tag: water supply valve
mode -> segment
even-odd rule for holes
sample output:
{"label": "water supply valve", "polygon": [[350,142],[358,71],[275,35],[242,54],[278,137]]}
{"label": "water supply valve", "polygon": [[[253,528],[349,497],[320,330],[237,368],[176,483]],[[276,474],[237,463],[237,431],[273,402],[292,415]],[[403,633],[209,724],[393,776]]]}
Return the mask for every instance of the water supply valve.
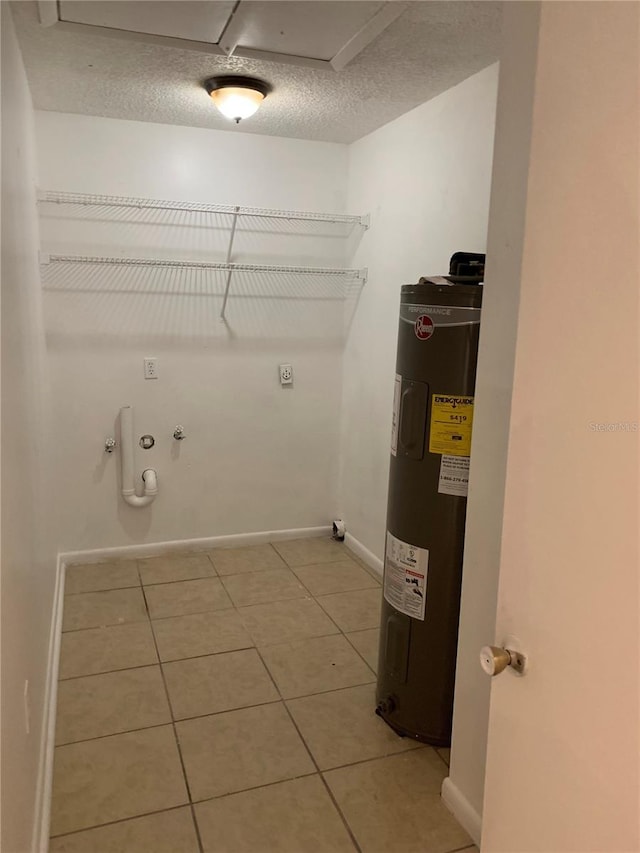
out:
{"label": "water supply valve", "polygon": [[186,436],[183,425],[177,425],[174,430],[173,434],[173,438],[178,441],[185,440]]}

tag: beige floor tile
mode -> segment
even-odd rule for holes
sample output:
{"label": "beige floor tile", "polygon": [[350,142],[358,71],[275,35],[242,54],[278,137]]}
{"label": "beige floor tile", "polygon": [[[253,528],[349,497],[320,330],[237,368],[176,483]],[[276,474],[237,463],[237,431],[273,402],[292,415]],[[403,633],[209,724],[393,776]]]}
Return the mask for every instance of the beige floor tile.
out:
{"label": "beige floor tile", "polygon": [[344,560],[346,555],[346,550],[343,544],[336,541],[329,536],[294,540],[285,540],[272,543],[276,550],[289,566],[299,566]]}
{"label": "beige floor tile", "polygon": [[373,673],[342,635],[324,637],[265,647],[261,651],[264,660],[284,698],[293,698],[371,682],[375,680]]}
{"label": "beige floor tile", "polygon": [[355,848],[343,823],[318,775],[301,778],[227,796],[195,805],[195,811],[205,853],[303,853],[353,853]]}
{"label": "beige floor tile", "polygon": [[373,671],[377,673],[380,631],[379,627],[362,631],[353,632],[346,634],[347,638],[356,649],[364,658]]}
{"label": "beige floor tile", "polygon": [[345,545],[345,553],[348,558],[351,559],[359,565],[373,577],[378,583],[382,583],[382,570],[379,571],[373,568],[364,561],[361,557]]}
{"label": "beige floor tile", "polygon": [[232,604],[219,579],[214,577],[201,579],[149,586],[145,586],[145,594],[151,618],[155,619],[230,608]]}
{"label": "beige floor tile", "polygon": [[163,726],[57,747],[55,751],[51,828],[51,835],[60,835],[87,828],[185,804],[188,800],[186,788],[172,726]]}
{"label": "beige floor tile", "polygon": [[379,583],[367,572],[350,559],[335,562],[296,567],[292,569],[313,596],[317,596],[334,593],[370,588],[379,588]]}
{"label": "beige floor tile", "polygon": [[182,554],[172,553],[138,560],[138,566],[142,583],[147,585],[158,584],[215,576],[216,572],[206,554]]}
{"label": "beige floor tile", "polygon": [[382,595],[379,587],[374,589],[365,589],[352,592],[340,593],[318,597],[317,601],[329,615],[344,632],[349,632],[379,627]]}
{"label": "beige floor tile", "polygon": [[219,575],[221,576],[270,570],[284,567],[285,563],[274,549],[271,544],[261,544],[256,546],[228,549],[214,549],[208,553]]}
{"label": "beige floor tile", "polygon": [[197,836],[190,807],[182,807],[171,810],[107,825],[52,839],[49,848],[49,853],[198,853],[199,849]]}
{"label": "beige floor tile", "polygon": [[171,722],[171,714],[167,700],[160,666],[143,667],[61,681],[58,688],[56,732],[56,744],[63,744]]}
{"label": "beige floor tile", "polygon": [[339,633],[339,629],[316,602],[309,598],[291,600],[240,608],[238,612],[245,626],[258,646],[270,645],[290,641]]}
{"label": "beige floor tile", "polygon": [[64,597],[63,631],[74,630],[133,622],[146,621],[148,617],[141,588],[119,589],[107,591],[81,593]]}
{"label": "beige floor tile", "polygon": [[243,709],[177,723],[176,728],[193,800],[200,800],[313,773],[315,768],[283,705],[279,703]]}
{"label": "beige floor tile", "polygon": [[154,664],[158,659],[149,621],[83,630],[63,634],[61,640],[59,678],[62,679]]}
{"label": "beige floor tile", "polygon": [[364,853],[386,853],[392,849],[395,853],[448,853],[473,842],[441,802],[440,789],[446,770],[444,764],[431,748],[421,748],[410,752],[326,772],[324,776]]}
{"label": "beige floor tile", "polygon": [[70,566],[65,569],[65,595],[84,592],[99,591],[120,588],[135,587],[140,585],[140,581],[135,560],[125,560],[94,564]]}
{"label": "beige floor tile", "polygon": [[235,609],[223,610],[154,620],[152,624],[161,660],[168,661],[248,648],[255,644],[244,627],[242,619]]}
{"label": "beige floor tile", "polygon": [[254,573],[247,573],[225,576],[222,580],[226,589],[234,604],[238,607],[267,603],[304,597],[309,595],[307,591],[288,568],[283,568]]}
{"label": "beige floor tile", "polygon": [[277,701],[280,697],[256,650],[250,649],[167,663],[163,667],[174,718],[181,719],[212,714],[233,709]]}
{"label": "beige floor tile", "polygon": [[450,748],[437,748],[436,750],[447,766],[447,768],[450,764]]}
{"label": "beige floor tile", "polygon": [[320,769],[324,770],[370,759],[407,751],[421,746],[415,741],[397,736],[375,713],[375,685],[371,684],[289,701],[287,703],[301,734],[311,751]]}

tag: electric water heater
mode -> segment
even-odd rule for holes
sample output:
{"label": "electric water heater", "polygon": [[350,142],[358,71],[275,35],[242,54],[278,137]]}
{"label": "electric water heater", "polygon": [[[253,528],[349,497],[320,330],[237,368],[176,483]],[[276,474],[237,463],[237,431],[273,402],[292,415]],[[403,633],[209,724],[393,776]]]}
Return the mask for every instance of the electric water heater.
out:
{"label": "electric water heater", "polygon": [[[466,507],[482,290],[482,265],[473,266],[462,266],[466,274],[421,279],[418,284],[402,286],[393,410],[390,471],[376,712],[397,732],[431,744],[444,746],[450,744]],[[474,258],[459,252],[452,259],[451,271],[460,269],[455,260]]]}

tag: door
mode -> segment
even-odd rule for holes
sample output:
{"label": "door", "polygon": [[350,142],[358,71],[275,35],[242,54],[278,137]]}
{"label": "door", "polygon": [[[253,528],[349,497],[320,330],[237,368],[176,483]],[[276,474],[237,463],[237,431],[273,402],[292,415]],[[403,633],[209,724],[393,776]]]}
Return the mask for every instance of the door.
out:
{"label": "door", "polygon": [[492,679],[482,838],[482,852],[627,853],[639,850],[638,581],[638,302],[639,282],[638,41],[639,5],[635,3],[549,3],[543,3],[540,10],[515,359],[507,466],[496,631],[486,642],[500,644],[509,635],[516,635],[529,659],[530,671],[523,677],[508,669]]}

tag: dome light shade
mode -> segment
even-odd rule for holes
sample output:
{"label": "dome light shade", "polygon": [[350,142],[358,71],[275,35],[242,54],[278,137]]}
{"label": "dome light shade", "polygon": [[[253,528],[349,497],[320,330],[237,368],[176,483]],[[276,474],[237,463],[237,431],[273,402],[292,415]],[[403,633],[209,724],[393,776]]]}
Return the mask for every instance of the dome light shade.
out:
{"label": "dome light shade", "polygon": [[234,75],[220,77],[214,77],[205,81],[205,87],[217,108],[225,117],[238,123],[243,119],[248,118],[256,112],[264,99],[271,90],[269,84],[256,78]]}

